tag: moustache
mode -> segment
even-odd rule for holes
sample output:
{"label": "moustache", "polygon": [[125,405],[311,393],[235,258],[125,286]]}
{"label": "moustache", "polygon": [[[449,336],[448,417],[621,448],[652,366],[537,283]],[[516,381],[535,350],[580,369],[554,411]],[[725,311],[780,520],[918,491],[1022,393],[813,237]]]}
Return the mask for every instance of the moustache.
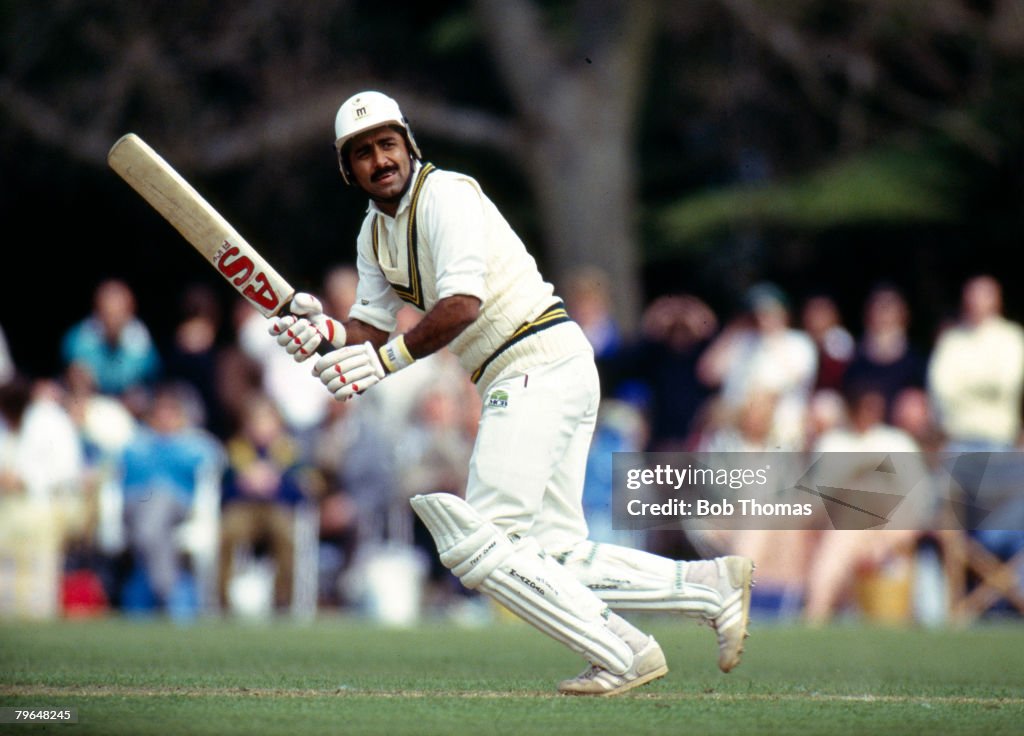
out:
{"label": "moustache", "polygon": [[373,173],[370,180],[374,182],[378,181],[385,176],[392,173],[397,173],[399,167],[395,166],[385,168],[381,169]]}

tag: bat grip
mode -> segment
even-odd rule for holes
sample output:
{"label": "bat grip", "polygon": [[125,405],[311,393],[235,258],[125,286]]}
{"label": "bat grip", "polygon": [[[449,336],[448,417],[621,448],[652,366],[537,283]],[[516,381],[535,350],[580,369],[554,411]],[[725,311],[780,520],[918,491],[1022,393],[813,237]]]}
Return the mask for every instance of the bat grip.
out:
{"label": "bat grip", "polygon": [[[322,339],[315,351],[319,356],[324,356],[336,349],[327,337],[320,332]],[[295,314],[289,307],[290,299],[279,314],[282,316],[293,316],[299,319],[303,319],[308,318],[308,315],[303,315]]]}

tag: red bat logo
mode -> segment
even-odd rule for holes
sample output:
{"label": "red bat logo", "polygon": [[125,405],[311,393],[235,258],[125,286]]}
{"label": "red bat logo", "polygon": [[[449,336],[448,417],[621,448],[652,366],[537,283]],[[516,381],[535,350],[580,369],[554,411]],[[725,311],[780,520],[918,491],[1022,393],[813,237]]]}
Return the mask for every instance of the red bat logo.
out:
{"label": "red bat logo", "polygon": [[[221,253],[216,263],[217,269],[238,288],[253,276],[256,269],[254,263],[249,257],[240,255],[240,249],[236,246],[231,246],[226,240],[224,245],[229,247]],[[242,292],[243,296],[269,310],[275,309],[280,302],[280,298],[273,289],[264,273],[258,272],[253,280]]]}

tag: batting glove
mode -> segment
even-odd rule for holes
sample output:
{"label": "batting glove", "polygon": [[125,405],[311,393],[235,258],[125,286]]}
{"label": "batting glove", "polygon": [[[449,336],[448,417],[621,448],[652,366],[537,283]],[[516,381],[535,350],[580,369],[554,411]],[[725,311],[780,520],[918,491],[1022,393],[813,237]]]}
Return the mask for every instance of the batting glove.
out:
{"label": "batting glove", "polygon": [[319,300],[313,295],[306,293],[297,293],[289,306],[291,314],[270,320],[269,332],[286,351],[298,362],[302,362],[314,354],[324,339],[337,348],[344,346],[347,332],[340,322],[324,314]]}
{"label": "batting glove", "polygon": [[362,344],[343,347],[320,358],[313,367],[313,375],[317,376],[337,401],[344,401],[380,382],[387,375],[378,354],[369,341]]}

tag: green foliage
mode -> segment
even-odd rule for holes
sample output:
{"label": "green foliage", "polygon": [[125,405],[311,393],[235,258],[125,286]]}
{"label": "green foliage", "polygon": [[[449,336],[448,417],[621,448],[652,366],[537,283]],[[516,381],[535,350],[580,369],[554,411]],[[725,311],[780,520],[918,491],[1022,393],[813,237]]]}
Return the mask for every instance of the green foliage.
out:
{"label": "green foliage", "polygon": [[935,151],[888,147],[848,158],[792,180],[754,185],[742,184],[698,193],[666,206],[655,215],[660,233],[667,243],[682,248],[699,248],[701,243],[727,230],[751,227],[784,229],[813,233],[836,227],[887,223],[896,225],[933,223],[954,220],[958,214],[951,184],[954,180],[953,168]]}
{"label": "green foliage", "polygon": [[480,40],[480,28],[471,13],[464,11],[454,12],[442,18],[430,29],[428,37],[428,47],[432,53],[442,56],[467,49]]}

